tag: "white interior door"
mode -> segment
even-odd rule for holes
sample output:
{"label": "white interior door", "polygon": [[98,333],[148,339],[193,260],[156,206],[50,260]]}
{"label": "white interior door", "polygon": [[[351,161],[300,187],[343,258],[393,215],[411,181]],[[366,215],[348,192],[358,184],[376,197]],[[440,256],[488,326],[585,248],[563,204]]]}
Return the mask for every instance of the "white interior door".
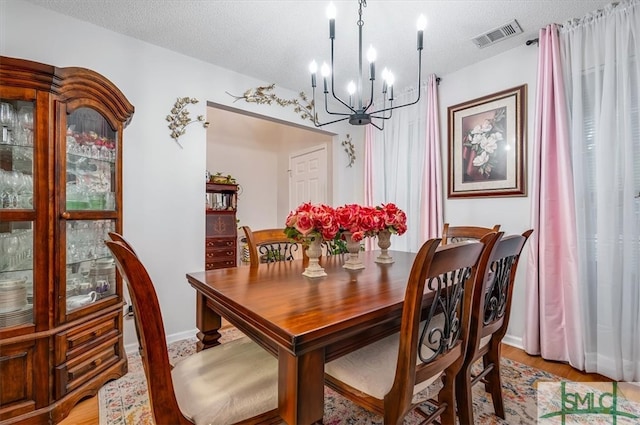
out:
{"label": "white interior door", "polygon": [[293,210],[303,202],[320,203],[326,203],[327,195],[327,149],[325,145],[321,145],[306,150],[293,153],[290,155],[289,162],[290,177],[289,182],[289,198],[290,210]]}

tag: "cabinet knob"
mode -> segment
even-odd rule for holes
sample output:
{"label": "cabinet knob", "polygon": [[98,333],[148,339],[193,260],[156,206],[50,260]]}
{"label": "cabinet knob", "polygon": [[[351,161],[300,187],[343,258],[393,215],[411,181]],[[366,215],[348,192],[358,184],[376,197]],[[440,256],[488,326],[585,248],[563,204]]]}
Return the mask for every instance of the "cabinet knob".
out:
{"label": "cabinet knob", "polygon": [[61,214],[61,218],[65,219],[69,219],[70,217],[70,213],[66,211]]}

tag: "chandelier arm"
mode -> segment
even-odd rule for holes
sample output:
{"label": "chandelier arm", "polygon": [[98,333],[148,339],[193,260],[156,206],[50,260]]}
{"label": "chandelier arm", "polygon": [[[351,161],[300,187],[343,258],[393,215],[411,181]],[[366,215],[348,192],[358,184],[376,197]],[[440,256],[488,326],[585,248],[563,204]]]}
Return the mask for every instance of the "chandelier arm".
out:
{"label": "chandelier arm", "polygon": [[333,112],[329,111],[328,108],[327,93],[325,93],[325,109],[326,113],[331,114],[329,115],[334,115],[347,116],[347,117],[351,115],[351,113],[347,113]]}
{"label": "chandelier arm", "polygon": [[349,119],[349,116],[346,116],[346,117],[331,121],[323,123],[321,123],[316,120],[314,120],[314,124],[316,127],[320,127],[331,124],[343,121]]}
{"label": "chandelier arm", "polygon": [[399,108],[413,105],[418,103],[421,97],[421,89],[422,91],[421,82],[421,64],[422,66],[421,55],[422,51],[419,49],[419,61],[418,84],[418,96],[415,101],[400,105],[394,106],[388,108],[377,110],[370,113],[374,114],[387,111],[391,111]]}
{"label": "chandelier arm", "polygon": [[368,104],[362,111],[366,113],[369,108],[373,105],[374,89],[374,79],[371,79],[370,100]]}
{"label": "chandelier arm", "polygon": [[[346,103],[335,94],[334,89],[335,86],[334,81],[334,39],[331,39],[331,93],[334,98],[354,113],[356,113],[355,109]],[[327,97],[325,95],[325,107],[328,113]]]}
{"label": "chandelier arm", "polygon": [[384,128],[384,120],[383,123],[382,127],[379,126],[372,121],[371,123],[370,121],[370,124],[379,130],[381,130],[381,132]]}

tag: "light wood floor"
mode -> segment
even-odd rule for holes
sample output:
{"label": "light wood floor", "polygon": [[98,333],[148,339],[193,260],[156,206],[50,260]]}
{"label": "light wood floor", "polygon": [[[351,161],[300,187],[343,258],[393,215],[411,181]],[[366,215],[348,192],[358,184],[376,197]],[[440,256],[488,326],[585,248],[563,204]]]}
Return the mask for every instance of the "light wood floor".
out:
{"label": "light wood floor", "polygon": [[[610,379],[597,374],[592,374],[586,373],[576,370],[564,363],[546,361],[537,356],[531,356],[527,354],[522,350],[505,344],[503,344],[502,352],[504,357],[511,359],[535,368],[544,370],[548,372],[556,375],[569,381],[582,382],[595,382],[610,381]],[[97,397],[93,397],[84,400],[77,405],[70,413],[68,417],[61,422],[60,425],[94,425],[98,424],[98,401]]]}

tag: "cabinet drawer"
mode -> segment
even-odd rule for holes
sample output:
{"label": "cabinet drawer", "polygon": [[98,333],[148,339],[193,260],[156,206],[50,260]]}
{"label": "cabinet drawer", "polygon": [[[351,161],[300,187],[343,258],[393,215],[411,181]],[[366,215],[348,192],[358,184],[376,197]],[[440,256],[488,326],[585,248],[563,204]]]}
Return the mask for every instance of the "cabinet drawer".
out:
{"label": "cabinet drawer", "polygon": [[236,238],[207,238],[205,243],[205,247],[207,250],[214,249],[231,248],[235,248],[237,244]]}
{"label": "cabinet drawer", "polygon": [[205,270],[210,270],[222,268],[235,267],[236,265],[236,259],[234,258],[232,259],[223,259],[219,261],[213,261],[207,260],[205,263]]}
{"label": "cabinet drawer", "polygon": [[222,260],[223,259],[236,258],[236,251],[233,247],[229,249],[223,249],[207,250],[205,254],[205,261],[214,261],[218,259]]}
{"label": "cabinet drawer", "polygon": [[56,380],[55,390],[57,399],[72,391],[92,378],[98,375],[120,360],[121,344],[121,340],[117,336],[108,340],[104,343],[91,349],[60,365],[55,368]]}
{"label": "cabinet drawer", "polygon": [[98,319],[87,322],[68,331],[56,334],[56,365],[59,365],[87,351],[96,346],[121,335],[120,322],[120,310],[115,310]]}

